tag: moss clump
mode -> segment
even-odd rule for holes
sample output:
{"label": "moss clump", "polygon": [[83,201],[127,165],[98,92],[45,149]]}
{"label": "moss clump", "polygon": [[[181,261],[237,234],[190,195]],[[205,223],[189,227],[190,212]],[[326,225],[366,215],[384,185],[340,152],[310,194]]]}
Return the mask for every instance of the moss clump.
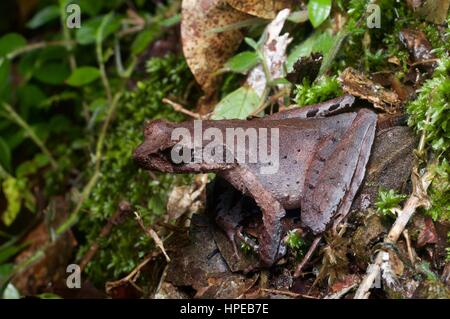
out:
{"label": "moss clump", "polygon": [[366,0],[351,0],[349,1],[341,1],[341,6],[344,12],[348,12],[348,21],[345,28],[348,34],[336,62],[337,69],[342,69],[349,66],[359,69],[363,69],[369,72],[374,72],[389,68],[388,58],[394,56],[400,59],[401,65],[405,68],[407,67],[408,53],[402,45],[399,39],[399,34],[400,30],[406,27],[414,27],[419,21],[407,7],[405,3],[401,1],[381,0],[375,2],[380,7],[381,17],[381,28],[368,28],[365,20],[370,12],[366,12],[369,2]]}
{"label": "moss clump", "polygon": [[[157,178],[153,180],[147,173],[136,166],[132,159],[132,153],[142,140],[143,125],[146,120],[160,118],[175,121],[181,120],[182,116],[176,113],[169,107],[160,101],[169,94],[182,97],[192,77],[183,59],[172,56],[163,58],[156,58],[149,61],[147,66],[148,76],[147,80],[137,83],[136,89],[124,97],[117,111],[115,123],[111,128],[105,142],[106,149],[101,169],[101,177],[83,208],[87,213],[79,224],[81,231],[85,233],[87,240],[79,252],[79,256],[83,256],[86,251],[96,240],[101,229],[115,212],[121,199],[131,203],[134,208],[138,209],[145,223],[148,224],[165,212],[165,204],[168,193],[174,184],[183,182],[189,177],[182,175],[156,174]],[[130,217],[122,224],[114,227],[111,233],[108,237],[101,240],[100,244],[101,248],[86,269],[88,276],[98,284],[111,280],[129,272],[135,267],[142,256],[148,253],[151,244],[149,240],[138,226],[134,218]]]}
{"label": "moss clump", "polygon": [[302,84],[296,85],[295,92],[295,101],[299,106],[303,106],[311,104],[319,103],[338,96],[342,95],[342,91],[339,83],[336,77],[322,76],[315,81],[311,84],[308,80],[304,80]]}
{"label": "moss clump", "polygon": [[443,56],[439,65],[435,71],[432,78],[425,82],[419,91],[416,99],[407,105],[407,110],[409,117],[408,124],[414,128],[418,133],[425,132],[427,143],[434,152],[434,156],[438,158],[439,163],[429,168],[434,171],[436,176],[431,185],[429,193],[432,205],[427,212],[436,220],[450,220],[450,185],[449,181],[450,167],[448,160],[450,153],[450,58],[447,56]]}
{"label": "moss clump", "polygon": [[392,189],[388,190],[380,189],[378,195],[375,205],[379,213],[384,216],[391,216],[395,217],[396,215],[394,209],[399,207],[401,202],[405,200],[407,197],[406,195],[397,193]]}

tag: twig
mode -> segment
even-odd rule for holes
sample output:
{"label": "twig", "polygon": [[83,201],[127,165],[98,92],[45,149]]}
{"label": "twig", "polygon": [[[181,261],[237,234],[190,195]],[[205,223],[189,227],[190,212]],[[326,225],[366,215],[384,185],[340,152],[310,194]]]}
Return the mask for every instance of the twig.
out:
{"label": "twig", "polygon": [[322,237],[320,236],[319,236],[315,238],[308,251],[300,263],[297,267],[295,273],[294,272],[294,277],[296,278],[300,276],[303,268],[310,259],[317,248],[320,242]]}
{"label": "twig", "polygon": [[356,287],[357,287],[357,283],[355,283],[351,285],[347,287],[346,287],[335,293],[325,296],[324,299],[339,299],[343,297],[345,295],[351,290]]}
{"label": "twig", "polygon": [[293,292],[286,290],[281,290],[264,288],[260,288],[261,291],[266,292],[272,294],[279,295],[283,295],[295,298],[300,298],[298,297],[309,299],[318,299],[318,298],[313,296],[301,294]]}
{"label": "twig", "polygon": [[414,265],[414,259],[412,249],[411,243],[408,231],[406,228],[403,232],[403,235],[405,239],[407,247],[408,255],[410,259],[411,264]]}
{"label": "twig", "polygon": [[185,114],[193,118],[198,119],[202,119],[203,117],[199,114],[186,109],[181,105],[167,98],[163,98],[162,101],[164,103],[171,105],[175,111]]}
{"label": "twig", "polygon": [[[428,205],[428,201],[426,198],[426,192],[431,182],[433,175],[429,171],[422,176],[419,176],[417,164],[413,170],[412,178],[414,190],[413,192],[406,202],[403,208],[400,212],[395,222],[384,241],[384,243],[391,244],[395,244],[405,228],[407,224],[417,208]],[[371,295],[369,291],[375,279],[379,276],[383,259],[383,251],[379,251],[373,264],[369,265],[366,274],[354,296],[355,299],[367,299]]]}
{"label": "twig", "polygon": [[135,277],[145,265],[155,257],[152,253],[151,255],[148,256],[134,269],[125,277],[116,281],[106,283],[105,287],[106,292],[109,294],[110,290],[111,290],[124,284],[129,283],[133,285],[136,288],[141,291],[140,287],[139,287],[133,282],[138,278],[135,278]]}
{"label": "twig", "polygon": [[107,76],[103,59],[103,52],[102,45],[103,31],[109,21],[108,16],[105,16],[102,20],[97,32],[96,37],[96,52],[97,60],[99,67],[100,71],[100,75],[103,85],[105,89],[106,95],[109,102],[110,104],[112,101],[112,97],[111,90]]}
{"label": "twig", "polygon": [[256,110],[251,113],[251,116],[255,116],[264,110],[268,105],[277,102],[275,101],[282,97],[288,95],[289,91],[289,89],[285,87],[281,90],[280,90],[275,94],[261,103]]}
{"label": "twig", "polygon": [[27,134],[48,158],[53,169],[57,169],[58,165],[55,159],[51,153],[47,148],[42,140],[36,135],[34,131],[20,116],[9,104],[3,102],[3,106],[13,121],[18,125],[24,129]]}
{"label": "twig", "polygon": [[38,42],[29,44],[23,47],[21,47],[7,54],[6,57],[7,59],[12,60],[18,56],[39,49],[54,46],[63,46],[72,45],[76,43],[75,41],[45,41],[41,42]]}
{"label": "twig", "polygon": [[110,233],[114,226],[120,223],[123,219],[124,215],[125,215],[131,212],[131,205],[126,201],[120,203],[118,208],[114,215],[108,220],[107,224],[103,227],[98,236],[98,238],[83,257],[80,263],[80,268],[82,272],[89,262],[90,262],[97,252],[100,246],[99,243],[99,239],[107,237]]}
{"label": "twig", "polygon": [[140,226],[149,237],[153,239],[164,255],[165,257],[167,262],[170,262],[170,259],[165,249],[162,241],[157,234],[152,228],[146,228],[144,224],[140,215],[136,212],[134,212],[137,221]]}

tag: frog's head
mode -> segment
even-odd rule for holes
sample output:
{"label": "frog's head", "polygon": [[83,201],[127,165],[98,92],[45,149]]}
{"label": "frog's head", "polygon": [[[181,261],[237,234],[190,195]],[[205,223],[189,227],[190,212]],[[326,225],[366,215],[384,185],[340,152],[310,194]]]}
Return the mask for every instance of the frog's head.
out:
{"label": "frog's head", "polygon": [[136,148],[133,154],[134,159],[138,165],[146,169],[153,170],[157,170],[165,172],[172,172],[172,163],[165,155],[166,151],[178,142],[171,139],[173,130],[175,129],[175,124],[167,121],[158,119],[146,123],[144,131],[144,142]]}
{"label": "frog's head", "polygon": [[135,150],[133,155],[134,159],[140,167],[150,170],[154,170],[173,173],[208,172],[215,172],[231,168],[231,164],[198,161],[194,160],[194,140],[192,140],[194,128],[194,121],[188,121],[180,123],[173,123],[163,120],[153,120],[146,124],[144,132],[144,142]]}

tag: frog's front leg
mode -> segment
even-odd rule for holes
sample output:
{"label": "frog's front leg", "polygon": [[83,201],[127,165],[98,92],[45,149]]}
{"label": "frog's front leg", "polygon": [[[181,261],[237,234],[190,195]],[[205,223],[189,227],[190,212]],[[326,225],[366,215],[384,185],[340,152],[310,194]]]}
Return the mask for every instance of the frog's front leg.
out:
{"label": "frog's front leg", "polygon": [[272,266],[280,255],[279,252],[283,251],[281,245],[282,229],[281,220],[285,215],[285,211],[281,204],[276,200],[272,193],[265,189],[259,179],[248,169],[242,166],[238,166],[222,175],[226,179],[238,189],[249,194],[260,208],[262,212],[263,230],[259,237],[259,252],[262,265],[268,267]]}

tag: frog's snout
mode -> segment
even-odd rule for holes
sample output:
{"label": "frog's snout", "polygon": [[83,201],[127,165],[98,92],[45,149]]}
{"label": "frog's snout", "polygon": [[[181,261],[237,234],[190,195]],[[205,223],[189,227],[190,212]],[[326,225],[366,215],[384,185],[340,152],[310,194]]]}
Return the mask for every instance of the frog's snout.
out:
{"label": "frog's snout", "polygon": [[144,139],[143,143],[136,148],[133,153],[133,157],[137,164],[143,167],[148,166],[150,161],[152,157],[165,148],[170,147],[171,143],[170,136],[171,138],[171,132],[173,129],[171,123],[164,120],[154,120],[147,123],[144,130]]}

